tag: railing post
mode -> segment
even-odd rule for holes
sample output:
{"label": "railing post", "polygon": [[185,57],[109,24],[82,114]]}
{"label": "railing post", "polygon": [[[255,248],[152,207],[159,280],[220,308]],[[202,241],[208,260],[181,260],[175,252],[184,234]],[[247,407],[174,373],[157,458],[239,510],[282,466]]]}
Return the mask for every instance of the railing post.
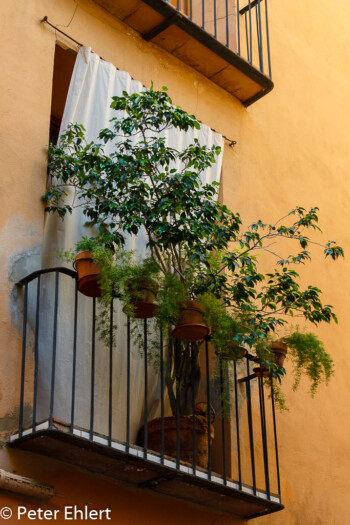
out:
{"label": "railing post", "polygon": [[[112,298],[110,306],[110,315],[109,338],[109,396],[108,400],[109,404],[108,413],[108,443],[111,447],[112,439],[112,433],[113,415],[112,411],[113,407],[113,322],[114,304]],[[128,333],[128,344],[130,338]],[[128,319],[128,328],[129,326],[129,317]]]}
{"label": "railing post", "polygon": [[52,363],[51,378],[51,386],[50,401],[49,424],[49,428],[52,429],[53,419],[54,402],[55,386],[55,379],[56,361],[57,339],[58,305],[59,283],[59,273],[60,272],[56,271],[55,286],[55,291],[54,314],[54,320],[53,343]]}
{"label": "railing post", "polygon": [[259,56],[259,62],[260,70],[263,74],[264,71],[263,58],[263,51],[262,34],[261,15],[261,11],[260,6],[261,0],[258,0],[258,4],[255,8],[256,12],[257,26],[257,33]]}
{"label": "railing post", "polygon": [[[247,405],[248,417],[249,439],[250,444],[251,464],[254,496],[256,493],[256,483],[255,464],[254,449],[253,426],[252,416],[251,401],[251,391],[249,378],[246,382]],[[247,376],[249,377],[250,373],[249,372],[249,359],[247,359]]]}
{"label": "railing post", "polygon": [[196,359],[194,354],[193,343],[190,344],[191,350],[191,388],[192,406],[193,428],[192,430],[193,434],[193,462],[192,464],[193,472],[194,476],[196,472],[196,424],[195,401],[195,373]]}
{"label": "railing post", "polygon": [[160,369],[161,391],[161,463],[164,464],[164,437],[164,386],[165,388],[164,381],[164,367],[163,344],[163,335],[162,328],[160,328]]}
{"label": "railing post", "polygon": [[279,463],[278,448],[277,437],[276,420],[275,413],[275,409],[274,398],[273,387],[271,384],[271,400],[272,404],[273,422],[274,434],[275,450],[276,466],[277,474],[278,490],[278,494],[280,498],[281,496],[281,489],[280,480]]}
{"label": "railing post", "polygon": [[240,15],[239,0],[237,0],[237,53],[239,57],[241,55],[240,36]]}
{"label": "railing post", "polygon": [[33,401],[33,407],[32,428],[34,432],[36,429],[36,414],[37,396],[38,374],[38,361],[39,355],[38,357],[39,327],[40,301],[40,291],[41,275],[38,276],[37,285],[36,309],[35,330],[34,357],[35,358],[34,369],[34,378]]}
{"label": "railing post", "polygon": [[210,392],[209,369],[209,361],[208,342],[208,338],[205,341],[205,348],[206,370],[206,378],[207,400],[207,413],[208,435],[208,479],[211,480],[211,399]]}
{"label": "railing post", "polygon": [[250,47],[249,56],[249,61],[251,65],[252,63],[252,22],[251,17],[252,19],[251,12],[251,0],[248,0],[249,10],[249,49]]}
{"label": "railing post", "polygon": [[269,77],[272,78],[271,67],[270,49],[269,34],[268,14],[268,0],[265,0],[265,13],[266,27],[266,31],[267,51],[268,61],[269,73]]}
{"label": "railing post", "polygon": [[180,467],[180,456],[181,452],[180,447],[180,392],[179,371],[180,352],[181,352],[179,341],[176,338],[175,343],[175,353],[174,357],[175,363],[176,399],[176,426],[177,436],[176,459],[176,466],[178,470]]}
{"label": "railing post", "polygon": [[90,440],[93,440],[94,416],[94,402],[95,380],[95,357],[96,343],[95,339],[96,333],[96,299],[94,296],[93,301],[93,309],[92,332],[92,337],[91,360],[91,386],[90,409]]}
{"label": "railing post", "polygon": [[268,499],[270,499],[270,490],[269,473],[268,454],[267,445],[266,422],[264,394],[263,377],[258,377],[259,387],[259,399],[260,409],[261,427],[262,441],[264,461],[265,485]]}
{"label": "railing post", "polygon": [[147,319],[144,319],[144,373],[145,371],[144,378],[144,395],[145,399],[144,404],[144,456],[147,460],[148,438],[148,363],[147,340]]}
{"label": "railing post", "polygon": [[75,280],[75,292],[74,313],[74,317],[73,340],[73,352],[72,375],[72,389],[71,412],[71,419],[70,430],[72,434],[74,430],[75,405],[75,399],[76,377],[76,371],[77,337],[77,323],[78,301],[78,295],[77,280]]}
{"label": "railing post", "polygon": [[127,401],[126,424],[126,451],[129,452],[130,440],[130,361],[131,353],[130,342],[131,344],[130,337],[130,318],[128,315],[127,322]]}
{"label": "railing post", "polygon": [[229,47],[229,32],[228,15],[228,0],[225,0],[226,19],[225,21],[226,23],[226,47],[230,48]]}
{"label": "railing post", "polygon": [[239,489],[242,490],[242,485],[241,462],[240,439],[239,411],[238,402],[238,394],[237,373],[237,369],[236,362],[234,362],[234,373],[235,395],[235,404],[236,426],[237,449],[238,470],[239,478]]}
{"label": "railing post", "polygon": [[24,290],[24,305],[23,320],[22,343],[22,349],[21,372],[21,380],[20,395],[19,418],[19,437],[21,437],[23,432],[23,420],[24,398],[24,393],[25,373],[26,351],[26,341],[27,319],[28,295],[28,285],[26,282]]}
{"label": "railing post", "polygon": [[222,455],[223,477],[224,483],[226,486],[227,482],[226,459],[226,448],[225,425],[225,414],[226,404],[224,401],[224,396],[227,394],[224,390],[224,385],[222,364],[222,360],[223,359],[219,358],[220,380],[220,385],[221,407],[221,421],[222,443]]}
{"label": "railing post", "polygon": [[216,0],[213,0],[214,6],[213,4],[214,14],[214,38],[217,39],[217,27],[216,10]]}

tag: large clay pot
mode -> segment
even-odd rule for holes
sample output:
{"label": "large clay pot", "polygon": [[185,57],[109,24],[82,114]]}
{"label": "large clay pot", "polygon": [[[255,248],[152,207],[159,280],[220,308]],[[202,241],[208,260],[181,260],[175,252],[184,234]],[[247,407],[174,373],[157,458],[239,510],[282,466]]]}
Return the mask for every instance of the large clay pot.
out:
{"label": "large clay pot", "polygon": [[[133,284],[132,288],[135,292],[135,296],[134,300],[131,296],[131,302],[133,309],[133,317],[140,319],[152,318],[155,314],[159,306],[154,303],[159,286],[155,281],[144,281],[140,280]],[[126,307],[122,310],[126,311]],[[132,297],[132,291],[131,294]]]}
{"label": "large clay pot", "polygon": [[209,335],[209,328],[205,325],[203,323],[204,306],[197,301],[189,300],[181,308],[180,319],[172,332],[172,336],[180,341],[189,342],[194,342],[203,339]]}
{"label": "large clay pot", "polygon": [[75,267],[78,274],[78,290],[83,294],[90,297],[101,297],[101,292],[100,287],[98,281],[98,276],[100,269],[99,265],[93,261],[93,257],[90,251],[84,251],[76,255],[75,260]]}
{"label": "large clay pot", "polygon": [[[204,468],[208,468],[208,425],[207,416],[195,416],[196,457],[196,465]],[[188,463],[193,464],[193,416],[180,416],[179,421],[180,460]],[[164,418],[164,454],[175,459],[177,455],[177,421],[175,416]],[[161,453],[161,417],[148,422],[148,449]],[[139,442],[142,447],[144,444],[144,427],[142,427],[139,434]],[[210,443],[214,438],[214,427],[210,424]]]}
{"label": "large clay pot", "polygon": [[284,362],[287,354],[288,349],[287,344],[281,341],[276,341],[278,342],[271,342],[270,345],[271,351],[273,352],[274,356],[274,361],[278,366],[283,367]]}

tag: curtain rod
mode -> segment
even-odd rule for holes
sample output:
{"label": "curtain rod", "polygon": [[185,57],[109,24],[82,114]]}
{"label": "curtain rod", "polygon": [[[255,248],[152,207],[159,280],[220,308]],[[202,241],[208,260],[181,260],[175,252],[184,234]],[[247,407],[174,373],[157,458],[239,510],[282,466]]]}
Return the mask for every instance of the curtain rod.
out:
{"label": "curtain rod", "polygon": [[[46,16],[39,22],[47,24],[71,40],[75,43],[80,47],[84,47],[85,46],[70,36],[48,21],[48,16]],[[230,139],[224,135],[221,136],[228,142],[229,147],[233,147],[238,143],[234,140]],[[212,128],[214,132],[218,133],[217,131]],[[100,59],[104,60],[101,56]]]}
{"label": "curtain rod", "polygon": [[59,32],[65,36],[69,39],[76,43],[79,47],[84,47],[83,45],[73,38],[66,33],[59,29],[58,28],[58,27],[52,24],[48,21],[48,16],[46,16],[39,22],[44,23],[46,23]]}

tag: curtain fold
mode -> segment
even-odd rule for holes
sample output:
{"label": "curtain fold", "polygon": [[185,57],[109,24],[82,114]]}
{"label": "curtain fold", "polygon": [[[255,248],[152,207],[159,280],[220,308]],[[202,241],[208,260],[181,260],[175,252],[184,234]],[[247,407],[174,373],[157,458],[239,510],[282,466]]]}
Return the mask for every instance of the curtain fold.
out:
{"label": "curtain fold", "polygon": [[[120,71],[85,47],[79,50],[70,85],[60,131],[64,131],[69,123],[82,124],[86,130],[87,141],[96,140],[100,130],[108,126],[111,118],[117,115],[110,107],[112,96],[122,96],[122,92],[136,93],[146,89],[140,82],[133,80],[127,72]],[[91,385],[92,371],[91,350],[94,344],[92,329],[92,301],[79,294],[79,314],[77,334],[77,370],[75,398],[75,425],[88,429],[92,404],[94,409],[94,431],[104,435],[108,434],[109,384],[106,379],[109,375],[109,350],[96,338],[94,376],[94,396],[91,400]],[[74,290],[69,278],[64,278],[60,284],[57,351],[56,359],[54,417],[63,421],[70,422],[72,387],[72,336],[64,327],[72,325]],[[91,236],[91,229],[84,225],[85,217],[79,208],[74,210],[72,215],[68,214],[63,221],[55,214],[46,217],[43,245],[43,267],[63,266],[56,256],[57,249],[69,250],[85,235]],[[118,326],[112,364],[113,388],[113,439],[125,441],[126,431],[126,337],[125,316],[117,304],[114,313]],[[131,370],[130,385],[132,396],[130,419],[130,439],[135,441],[139,428],[143,423],[145,406],[144,360],[137,346],[131,345]],[[49,314],[41,321],[40,348],[44,349],[40,354],[38,401],[39,418],[44,419],[47,412],[50,373],[52,364],[52,353],[48,350],[52,336],[52,323]],[[180,149],[192,143],[195,137],[203,144],[223,146],[222,136],[202,124],[200,129],[183,132],[172,129],[163,133],[169,146]],[[148,366],[147,412],[152,417],[156,414],[159,402],[159,384],[157,371]],[[146,232],[141,232],[136,236],[127,236],[126,249],[136,250],[140,257],[146,255]],[[215,164],[201,175],[204,182],[220,181],[222,153]],[[43,290],[42,302],[51,304],[53,296],[53,284],[48,281]],[[105,154],[111,153],[113,145],[107,144]]]}

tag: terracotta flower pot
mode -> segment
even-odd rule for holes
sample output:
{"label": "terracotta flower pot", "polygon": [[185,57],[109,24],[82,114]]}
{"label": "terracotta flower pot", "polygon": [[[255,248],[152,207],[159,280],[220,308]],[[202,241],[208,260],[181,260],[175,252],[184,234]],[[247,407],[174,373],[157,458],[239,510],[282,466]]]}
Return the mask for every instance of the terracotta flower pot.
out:
{"label": "terracotta flower pot", "polygon": [[[159,306],[154,303],[159,286],[155,281],[141,281],[134,282],[132,287],[131,294],[131,302],[133,309],[133,317],[140,319],[153,318]],[[128,309],[125,306],[123,310],[124,312]],[[135,296],[133,299],[133,292]]]}
{"label": "terracotta flower pot", "polygon": [[248,353],[247,349],[237,344],[232,343],[228,343],[224,350],[219,351],[218,353],[215,349],[215,354],[220,358],[223,360],[227,361],[241,359],[245,357]]}
{"label": "terracotta flower pot", "polygon": [[278,342],[271,342],[270,347],[274,355],[274,361],[278,366],[283,367],[284,362],[287,354],[288,349],[286,343],[285,343],[281,341],[276,341]]}
{"label": "terracotta flower pot", "polygon": [[93,257],[90,251],[84,251],[76,255],[75,260],[75,267],[78,274],[78,290],[83,294],[90,297],[101,297],[101,292],[100,287],[98,281],[98,276],[100,269],[99,265],[93,261]]}
{"label": "terracotta flower pot", "polygon": [[191,300],[186,302],[181,309],[180,319],[172,332],[172,336],[180,341],[189,342],[194,342],[205,338],[209,333],[209,328],[205,325],[203,323],[204,306],[196,301]]}
{"label": "terracotta flower pot", "polygon": [[266,369],[261,367],[256,367],[252,369],[254,370],[253,371],[257,377],[261,377],[265,378],[269,376],[269,370]]}
{"label": "terracotta flower pot", "polygon": [[[206,416],[195,416],[196,457],[196,465],[205,468],[208,466],[208,424]],[[180,460],[192,464],[193,462],[193,416],[180,416],[179,429],[180,451]],[[177,422],[175,416],[164,417],[164,454],[170,457],[176,458],[177,450]],[[149,449],[159,453],[161,452],[161,417],[148,422],[148,428],[147,432]],[[140,430],[138,440],[142,447],[144,443],[144,426]],[[212,443],[214,436],[214,427],[210,424],[210,438]]]}

